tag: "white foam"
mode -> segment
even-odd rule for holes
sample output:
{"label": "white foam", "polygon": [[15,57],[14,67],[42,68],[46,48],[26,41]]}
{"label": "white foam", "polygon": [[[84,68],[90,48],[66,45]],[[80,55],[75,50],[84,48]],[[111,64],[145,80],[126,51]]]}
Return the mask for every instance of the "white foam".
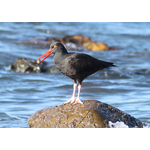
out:
{"label": "white foam", "polygon": [[77,46],[73,43],[69,42],[65,44],[65,46],[70,48],[71,49],[77,49]]}
{"label": "white foam", "polygon": [[[109,123],[109,127],[112,128],[128,128],[130,127],[123,122],[120,122],[118,121],[114,123],[110,121],[107,123]],[[143,123],[143,128],[150,128],[150,125]],[[133,127],[136,128],[137,128],[137,126]]]}
{"label": "white foam", "polygon": [[150,125],[143,125],[143,128],[150,128]]}
{"label": "white foam", "polygon": [[123,122],[120,122],[118,121],[114,123],[113,124],[110,120],[108,123],[109,123],[109,127],[112,128],[128,128],[130,127]]}

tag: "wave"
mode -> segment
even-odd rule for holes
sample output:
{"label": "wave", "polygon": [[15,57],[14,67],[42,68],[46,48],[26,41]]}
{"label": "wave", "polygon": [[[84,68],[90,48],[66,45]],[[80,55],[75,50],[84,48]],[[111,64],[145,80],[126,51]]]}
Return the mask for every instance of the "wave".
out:
{"label": "wave", "polygon": [[[129,128],[129,126],[125,124],[125,123],[121,121],[122,122],[118,121],[114,123],[110,121],[108,123],[110,128]],[[150,128],[150,125],[143,123],[143,128]],[[137,126],[133,127],[136,128],[137,128]]]}

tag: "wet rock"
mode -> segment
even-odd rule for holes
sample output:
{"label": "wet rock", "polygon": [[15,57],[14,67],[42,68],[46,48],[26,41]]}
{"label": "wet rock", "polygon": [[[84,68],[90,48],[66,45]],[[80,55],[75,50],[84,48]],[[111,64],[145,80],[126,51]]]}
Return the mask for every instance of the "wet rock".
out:
{"label": "wet rock", "polygon": [[52,72],[55,67],[52,67],[48,66],[46,62],[44,61],[41,63],[39,64],[35,61],[37,60],[28,60],[25,58],[21,57],[21,58],[16,59],[15,64],[14,62],[11,66],[11,71],[17,72],[28,73],[32,73],[47,72]]}
{"label": "wet rock", "polygon": [[44,46],[49,47],[52,42],[51,41],[47,41],[47,38],[33,38],[35,39],[31,39],[26,41],[22,41],[23,44],[31,45],[36,44],[36,45],[40,45]]}
{"label": "wet rock", "polygon": [[132,127],[137,127],[142,128],[143,126],[142,122],[126,113],[125,113],[118,109],[112,106],[102,102],[94,100],[85,100],[87,101],[83,101],[83,105],[81,104],[72,105],[70,104],[64,104],[57,106],[43,109],[38,111],[33,115],[29,117],[28,121],[28,125],[32,128],[101,128],[110,127],[109,123],[110,121],[113,123],[120,121],[118,122],[124,122],[127,126]]}
{"label": "wet rock", "polygon": [[150,75],[150,70],[148,69],[139,69],[134,72],[134,73],[138,75]]}
{"label": "wet rock", "polygon": [[97,51],[110,50],[118,50],[118,48],[116,47],[110,47],[106,44],[102,42],[96,43],[96,42],[91,40],[90,38],[80,35],[77,35],[73,36],[67,36],[69,37],[65,38],[69,40],[65,42],[70,42],[74,43],[78,45],[82,45],[88,49],[93,51]]}
{"label": "wet rock", "polygon": [[[84,51],[84,48],[85,48],[89,50],[96,51],[113,50],[118,50],[119,48],[111,46],[109,46],[106,44],[102,42],[96,43],[98,42],[93,41],[89,38],[81,35],[69,36],[67,35],[62,38],[48,38],[44,39],[42,38],[32,39],[28,41],[24,41],[24,43],[28,43],[31,44],[31,43],[35,44],[44,45],[49,47],[49,45],[53,42],[60,42],[67,45],[67,44],[70,45],[67,43],[71,43],[74,44],[73,48],[73,50],[75,46],[76,50],[81,50],[79,49],[83,48]],[[72,49],[72,45],[70,48],[69,46],[66,48],[71,49]],[[82,45],[83,47],[81,47]]]}

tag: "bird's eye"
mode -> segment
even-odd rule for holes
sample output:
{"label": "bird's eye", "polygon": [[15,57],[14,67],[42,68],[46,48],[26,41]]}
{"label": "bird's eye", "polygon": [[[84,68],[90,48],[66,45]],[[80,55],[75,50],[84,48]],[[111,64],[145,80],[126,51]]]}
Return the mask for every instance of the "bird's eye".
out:
{"label": "bird's eye", "polygon": [[52,46],[55,48],[58,46],[56,45]]}

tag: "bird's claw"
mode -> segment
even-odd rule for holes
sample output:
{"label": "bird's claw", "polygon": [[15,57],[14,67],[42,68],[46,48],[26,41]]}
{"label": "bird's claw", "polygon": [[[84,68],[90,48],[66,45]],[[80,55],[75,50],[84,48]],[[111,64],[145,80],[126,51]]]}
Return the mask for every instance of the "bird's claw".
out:
{"label": "bird's claw", "polygon": [[78,99],[76,101],[72,103],[74,105],[78,103],[82,104],[84,103],[80,101],[82,100]]}
{"label": "bird's claw", "polygon": [[73,99],[68,100],[70,101],[64,102],[64,104],[71,103],[73,105],[77,104],[78,103],[83,104],[80,99],[79,99],[71,98]]}
{"label": "bird's claw", "polygon": [[64,103],[64,104],[71,103],[71,104],[75,102],[77,100],[74,98],[70,99],[69,101],[65,102]]}

